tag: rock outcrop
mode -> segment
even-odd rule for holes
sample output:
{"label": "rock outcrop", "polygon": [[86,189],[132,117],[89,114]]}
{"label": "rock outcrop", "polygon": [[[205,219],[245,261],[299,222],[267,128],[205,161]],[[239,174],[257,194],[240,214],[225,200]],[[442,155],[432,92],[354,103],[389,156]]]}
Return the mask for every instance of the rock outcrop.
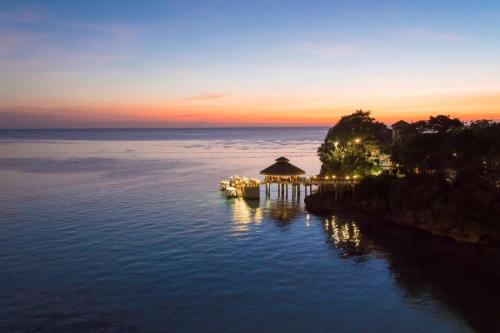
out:
{"label": "rock outcrop", "polygon": [[463,182],[452,185],[438,177],[426,176],[413,177],[415,178],[375,177],[365,179],[357,186],[354,200],[349,196],[344,196],[344,200],[340,203],[335,201],[332,193],[314,194],[306,197],[305,201],[307,210],[312,213],[322,214],[334,211],[338,209],[356,209],[380,217],[385,220],[398,224],[416,228],[426,231],[432,234],[451,238],[457,241],[488,245],[500,245],[500,191],[496,188],[488,187],[476,182]]}

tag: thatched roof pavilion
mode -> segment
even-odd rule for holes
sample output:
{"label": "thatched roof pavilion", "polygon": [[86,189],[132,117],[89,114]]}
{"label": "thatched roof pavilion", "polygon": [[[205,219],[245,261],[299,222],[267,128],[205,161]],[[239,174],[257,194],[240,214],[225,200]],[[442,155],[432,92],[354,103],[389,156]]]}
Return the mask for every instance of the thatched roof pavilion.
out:
{"label": "thatched roof pavilion", "polygon": [[260,174],[268,176],[297,176],[305,174],[305,171],[291,164],[288,159],[284,157],[279,157],[281,158],[276,159],[276,163],[275,163],[261,171]]}
{"label": "thatched roof pavilion", "polygon": [[407,127],[411,125],[407,122],[403,120],[401,120],[397,122],[393,124],[392,123],[391,129],[392,127],[392,136],[393,142],[394,142],[399,139],[400,134],[401,130],[405,129]]}
{"label": "thatched roof pavilion", "polygon": [[393,130],[397,130],[402,129],[410,125],[409,123],[403,120],[401,120],[391,125],[391,127]]}

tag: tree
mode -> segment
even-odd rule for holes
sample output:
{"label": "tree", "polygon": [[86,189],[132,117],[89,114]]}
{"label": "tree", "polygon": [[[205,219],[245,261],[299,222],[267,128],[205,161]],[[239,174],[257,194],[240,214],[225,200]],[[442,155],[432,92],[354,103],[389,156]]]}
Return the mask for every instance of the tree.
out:
{"label": "tree", "polygon": [[356,175],[359,176],[363,176],[377,174],[381,172],[381,167],[369,159],[365,145],[360,142],[352,141],[342,144],[337,142],[327,141],[318,150],[318,155],[323,163],[321,169],[321,175],[334,175],[343,177]]}
{"label": "tree", "polygon": [[496,123],[495,122],[491,120],[482,119],[480,120],[471,121],[469,125],[470,128],[484,128],[492,126]]}
{"label": "tree", "polygon": [[366,146],[366,142],[377,143],[387,146],[391,139],[391,132],[386,125],[372,118],[369,111],[358,110],[350,115],[341,117],[340,121],[333,127],[328,132],[324,142],[318,149],[318,155],[322,163],[321,172],[322,175],[336,175],[340,176],[355,175],[362,176],[370,174],[378,174],[381,170],[380,166],[369,159],[369,151]]}
{"label": "tree", "polygon": [[373,117],[370,116],[371,112],[369,111],[357,110],[349,116],[342,116],[338,123],[329,130],[325,139],[326,140],[334,140],[345,142],[359,137],[362,140],[376,140],[386,142],[390,141],[391,137],[391,132],[384,123],[376,121]]}
{"label": "tree", "polygon": [[440,115],[433,117],[432,115],[427,123],[428,124],[428,128],[432,131],[440,133],[444,133],[454,129],[461,128],[464,126],[463,122],[461,121],[457,118],[450,118],[450,116]]}
{"label": "tree", "polygon": [[417,168],[449,175],[452,170],[457,179],[470,178],[481,179],[490,184],[494,184],[499,179],[500,159],[500,124],[487,120],[477,120],[466,126],[458,119],[451,119],[446,116],[431,117],[428,121],[422,121],[411,124],[401,132],[400,139],[392,145],[391,158],[393,162],[402,165],[409,170]]}

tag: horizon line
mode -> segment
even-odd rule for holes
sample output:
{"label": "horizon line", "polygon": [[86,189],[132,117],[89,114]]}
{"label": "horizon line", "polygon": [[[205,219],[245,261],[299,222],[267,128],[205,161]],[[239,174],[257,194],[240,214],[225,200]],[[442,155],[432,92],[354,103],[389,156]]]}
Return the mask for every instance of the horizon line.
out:
{"label": "horizon line", "polygon": [[170,129],[232,129],[239,129],[262,128],[267,128],[271,129],[282,128],[328,128],[334,125],[314,126],[309,126],[305,125],[303,126],[222,126],[200,127],[51,127],[15,128],[0,128],[0,131],[13,130],[133,130],[147,130]]}

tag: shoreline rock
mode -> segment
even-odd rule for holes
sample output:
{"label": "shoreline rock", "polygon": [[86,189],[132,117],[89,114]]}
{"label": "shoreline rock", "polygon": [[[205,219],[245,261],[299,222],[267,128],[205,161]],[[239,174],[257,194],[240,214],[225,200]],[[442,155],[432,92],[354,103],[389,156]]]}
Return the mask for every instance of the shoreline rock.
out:
{"label": "shoreline rock", "polygon": [[434,212],[430,209],[421,209],[407,210],[400,213],[392,212],[383,205],[365,200],[345,200],[342,202],[336,202],[332,193],[327,192],[325,193],[316,193],[305,197],[306,210],[310,213],[321,215],[331,214],[337,212],[355,210],[387,222],[421,230],[433,235],[452,239],[458,242],[473,244],[484,246],[491,246],[500,247],[500,233],[479,227],[474,224],[466,225],[454,224],[447,221],[443,222],[439,220],[439,212]]}

